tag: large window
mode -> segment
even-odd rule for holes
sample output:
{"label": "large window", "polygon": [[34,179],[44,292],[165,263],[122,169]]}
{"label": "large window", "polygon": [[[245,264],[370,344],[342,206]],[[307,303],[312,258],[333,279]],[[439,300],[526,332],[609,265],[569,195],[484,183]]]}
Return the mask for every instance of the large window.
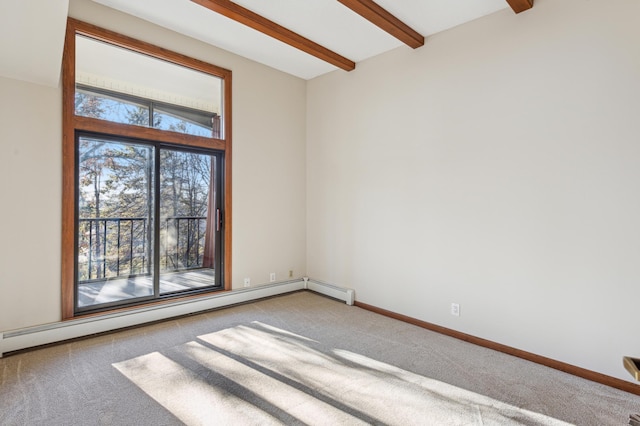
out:
{"label": "large window", "polygon": [[74,20],[69,19],[65,51],[63,82],[64,89],[62,298],[63,318],[183,297],[190,297],[230,288],[230,171],[231,157],[230,104],[231,72],[226,70]]}

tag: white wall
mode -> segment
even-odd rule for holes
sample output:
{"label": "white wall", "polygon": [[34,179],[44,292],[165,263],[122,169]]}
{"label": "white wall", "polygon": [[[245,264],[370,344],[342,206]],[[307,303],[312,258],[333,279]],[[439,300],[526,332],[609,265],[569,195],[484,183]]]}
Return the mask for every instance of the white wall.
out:
{"label": "white wall", "polygon": [[[298,278],[306,273],[305,242],[306,205],[305,190],[305,117],[306,85],[304,81],[151,24],[106,8],[88,0],[71,0],[69,6],[70,16],[230,69],[233,75],[233,288],[242,287],[243,277],[251,277],[253,286],[268,283],[270,272],[276,272],[278,280],[287,280],[290,268]],[[2,175],[0,194],[0,239],[0,331],[58,321],[60,317],[61,152],[62,148],[61,109],[61,90],[0,77],[0,168]]]}
{"label": "white wall", "polygon": [[39,324],[60,319],[61,172],[62,152],[61,138],[62,126],[61,90],[0,77],[0,289],[0,331],[28,324]]}
{"label": "white wall", "polygon": [[[356,289],[356,300],[626,380],[622,355],[640,355],[637,302],[640,285],[640,25],[640,2],[633,0],[536,0],[534,8],[517,16],[508,9],[431,37],[421,49],[400,48],[362,63],[351,73],[334,72],[307,83],[307,263],[309,276]],[[461,317],[449,315],[451,302],[461,304]]]}
{"label": "white wall", "polygon": [[[636,26],[640,4],[634,0],[537,0],[533,9],[517,16],[506,10],[432,37],[418,51],[403,47],[362,63],[352,73],[337,72],[306,82],[85,0],[71,0],[69,15],[233,70],[234,78],[233,286],[240,287],[245,276],[255,284],[267,282],[269,271],[284,279],[287,271],[354,288],[361,301],[626,380],[620,357],[640,354],[633,313],[640,276],[640,143],[640,27]],[[0,77],[0,237],[0,331],[60,320],[61,90]],[[449,315],[450,302],[461,303],[461,317]]]}

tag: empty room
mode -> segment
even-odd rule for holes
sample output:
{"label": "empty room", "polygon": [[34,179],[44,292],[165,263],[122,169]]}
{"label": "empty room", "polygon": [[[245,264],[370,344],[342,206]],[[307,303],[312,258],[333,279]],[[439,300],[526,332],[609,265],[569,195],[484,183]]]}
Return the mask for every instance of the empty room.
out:
{"label": "empty room", "polygon": [[640,425],[640,341],[636,328],[640,259],[640,2],[634,0],[237,0],[3,0],[0,6],[0,237],[0,425],[174,424],[589,425]]}

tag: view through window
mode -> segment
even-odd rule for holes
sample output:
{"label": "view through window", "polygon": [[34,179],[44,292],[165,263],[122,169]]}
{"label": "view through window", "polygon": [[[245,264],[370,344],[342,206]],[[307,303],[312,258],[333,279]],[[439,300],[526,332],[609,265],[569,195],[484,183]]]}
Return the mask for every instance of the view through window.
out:
{"label": "view through window", "polygon": [[229,119],[225,115],[226,92],[230,90],[230,72],[70,19],[66,52],[75,51],[73,59],[66,56],[64,80],[65,106],[65,129],[64,151],[63,236],[63,302],[63,317],[129,306],[229,288],[225,272],[230,265],[228,229],[225,220],[228,216],[230,191],[228,168],[230,161]]}

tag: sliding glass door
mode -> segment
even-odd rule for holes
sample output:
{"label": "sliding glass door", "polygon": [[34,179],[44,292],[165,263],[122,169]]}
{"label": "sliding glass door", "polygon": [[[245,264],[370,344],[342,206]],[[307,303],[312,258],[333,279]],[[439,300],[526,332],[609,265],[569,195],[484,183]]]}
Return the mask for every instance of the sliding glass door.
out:
{"label": "sliding glass door", "polygon": [[160,149],[160,205],[159,209],[160,225],[160,286],[159,290],[161,295],[192,289],[215,286],[216,282],[216,248],[219,244],[220,213],[215,182],[217,174],[216,158],[210,154],[170,149]]}
{"label": "sliding glass door", "polygon": [[222,196],[222,154],[215,151],[179,147],[158,143],[82,134],[77,138],[76,151],[76,206],[77,210],[75,267],[76,273],[76,312],[87,312],[152,301],[159,299],[222,289],[221,263],[223,246],[221,214]]}

